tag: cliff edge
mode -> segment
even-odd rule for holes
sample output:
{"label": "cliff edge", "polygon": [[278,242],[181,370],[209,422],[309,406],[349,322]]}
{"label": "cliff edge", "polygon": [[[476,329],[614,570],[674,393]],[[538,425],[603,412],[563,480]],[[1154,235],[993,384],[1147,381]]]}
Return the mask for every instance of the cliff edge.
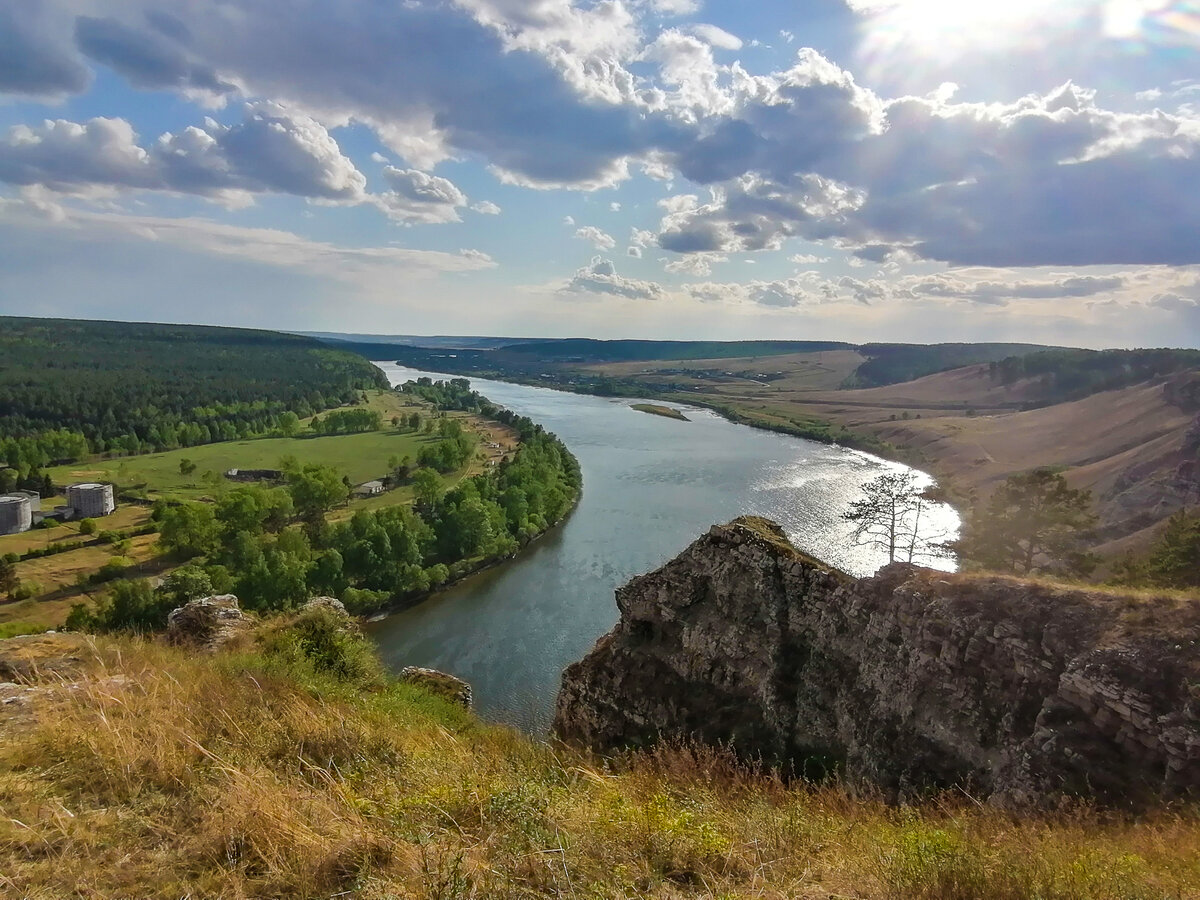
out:
{"label": "cliff edge", "polygon": [[602,752],[671,738],[729,745],[739,754],[813,775],[835,766],[852,782],[870,782],[896,797],[955,785],[1001,806],[1046,806],[1072,796],[1128,807],[1200,794],[1200,601],[1168,596],[1128,595],[986,575],[955,575],[894,563],[872,578],[854,579],[796,551],[777,524],[748,516],[713,529],[657,571],[634,579],[615,594],[622,618],[586,658],[565,670],[553,728],[558,737]]}

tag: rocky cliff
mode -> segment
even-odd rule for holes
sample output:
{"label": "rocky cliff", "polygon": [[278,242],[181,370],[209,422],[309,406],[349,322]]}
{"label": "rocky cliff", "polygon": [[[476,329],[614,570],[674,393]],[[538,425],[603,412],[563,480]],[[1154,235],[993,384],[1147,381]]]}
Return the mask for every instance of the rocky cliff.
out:
{"label": "rocky cliff", "polygon": [[1074,795],[1126,806],[1200,793],[1200,600],[1125,596],[992,576],[952,575],[902,564],[890,565],[873,578],[853,579],[798,552],[773,522],[746,517],[713,529],[658,571],[637,578],[616,592],[621,621],[585,659],[565,671],[554,724],[556,735],[601,751],[644,745],[662,738],[729,744],[740,754],[810,773],[835,763],[850,781],[876,784],[895,797],[954,784],[1000,805],[1046,805]]}

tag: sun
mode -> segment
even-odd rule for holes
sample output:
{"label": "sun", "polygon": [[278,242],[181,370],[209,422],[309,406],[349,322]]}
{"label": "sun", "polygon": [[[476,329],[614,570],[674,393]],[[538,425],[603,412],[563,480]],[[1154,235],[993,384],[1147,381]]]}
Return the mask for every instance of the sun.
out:
{"label": "sun", "polygon": [[928,52],[953,54],[970,50],[997,47],[1022,42],[1047,28],[1055,28],[1079,20],[1090,11],[1105,5],[1094,0],[979,0],[847,0],[850,6],[863,17],[867,41],[878,51],[904,46]]}

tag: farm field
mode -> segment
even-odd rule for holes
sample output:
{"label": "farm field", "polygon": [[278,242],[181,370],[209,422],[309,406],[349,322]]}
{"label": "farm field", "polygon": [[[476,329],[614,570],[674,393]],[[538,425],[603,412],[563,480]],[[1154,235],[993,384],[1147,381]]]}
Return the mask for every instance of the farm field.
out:
{"label": "farm field", "polygon": [[[210,444],[139,456],[99,460],[56,467],[46,470],[57,485],[86,480],[111,481],[123,490],[143,489],[150,500],[162,497],[193,500],[214,496],[227,481],[223,474],[230,469],[278,469],[282,458],[291,455],[303,464],[328,464],[343,473],[355,484],[381,477],[389,471],[388,462],[393,457],[416,456],[422,447],[437,441],[438,437],[391,428],[390,417],[402,411],[411,411],[402,398],[391,392],[374,392],[368,406],[381,412],[385,422],[385,430],[348,435],[316,436],[301,435],[293,438],[264,438]],[[197,468],[189,475],[181,474],[180,463],[189,459]]]}
{"label": "farm field", "polygon": [[[210,444],[141,456],[94,460],[46,469],[56,485],[91,480],[114,482],[120,491],[141,490],[148,499],[211,500],[237,484],[223,476],[230,468],[277,469],[285,456],[293,456],[302,464],[328,464],[357,484],[387,475],[392,458],[416,458],[421,449],[441,439],[437,436],[392,427],[391,416],[420,411],[424,419],[431,413],[428,406],[389,390],[369,393],[367,407],[380,412],[385,424],[382,431],[348,435],[266,438]],[[19,602],[0,602],[0,625],[15,623],[52,627],[61,623],[73,604],[105,590],[102,584],[83,590],[75,584],[79,575],[93,573],[117,553],[112,546],[92,545],[16,564],[19,580],[39,586],[36,596]],[[466,477],[482,472],[517,447],[516,433],[498,423],[462,413],[445,413],[462,421],[465,428],[481,440],[477,453],[461,470],[441,476],[447,490]],[[89,543],[92,539],[79,533],[78,522],[0,537],[0,554],[20,554],[56,543]],[[138,575],[166,575],[174,565],[155,554],[156,534],[134,537],[124,555],[134,563]],[[328,514],[331,521],[345,520],[361,509],[375,509],[412,502],[412,488],[405,485],[373,497],[352,499],[347,505]],[[97,530],[129,531],[149,522],[148,506],[119,502],[113,515],[96,520]],[[180,463],[189,459],[197,468],[188,475],[181,474]],[[46,498],[45,509],[64,502],[61,498]]]}

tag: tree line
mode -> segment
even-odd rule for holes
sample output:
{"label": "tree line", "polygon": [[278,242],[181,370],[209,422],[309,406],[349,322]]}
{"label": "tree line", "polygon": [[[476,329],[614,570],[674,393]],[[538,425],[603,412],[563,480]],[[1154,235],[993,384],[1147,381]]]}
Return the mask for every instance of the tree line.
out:
{"label": "tree line", "polygon": [[[496,407],[477,395],[472,402],[517,431],[521,443],[516,453],[485,473],[464,480],[448,492],[435,469],[424,465],[410,474],[415,503],[356,512],[347,522],[329,523],[327,514],[348,499],[349,481],[330,466],[281,461],[286,483],[281,488],[247,484],[230,490],[213,502],[157,503],[153,514],[159,525],[161,548],[187,563],[156,588],[146,581],[118,581],[107,598],[74,607],[68,626],[91,630],[148,630],[164,626],[168,612],[191,597],[228,591],[236,594],[245,608],[264,613],[293,609],[315,594],[339,597],[353,613],[365,614],[420,595],[487,560],[505,557],[561,519],[579,493],[582,479],[578,463],[562,442],[530,420]],[[458,387],[446,387],[443,399],[466,396]],[[455,437],[448,433],[441,443],[452,443]]]}
{"label": "tree line", "polygon": [[1036,379],[1039,384],[1039,406],[1079,399],[1100,392],[1127,387],[1200,367],[1200,351],[1169,349],[1140,349],[1136,350],[1052,350],[1007,358],[989,363],[989,376],[995,382],[1007,385],[1026,379]]}
{"label": "tree line", "polygon": [[0,464],[11,466],[21,478],[46,465],[77,460],[91,453],[135,454],[288,431],[297,427],[300,418],[357,400],[364,389],[387,387],[385,376],[366,360],[303,337],[246,329],[0,317],[0,450]]}

